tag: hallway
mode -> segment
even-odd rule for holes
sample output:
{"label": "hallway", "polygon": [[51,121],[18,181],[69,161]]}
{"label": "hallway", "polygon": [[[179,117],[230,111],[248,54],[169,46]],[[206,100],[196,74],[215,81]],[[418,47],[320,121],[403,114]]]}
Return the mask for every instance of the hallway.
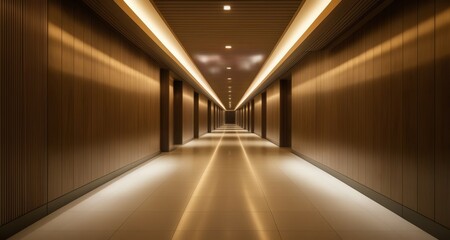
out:
{"label": "hallway", "polygon": [[286,148],[279,148],[270,142],[233,125],[226,125],[213,132],[182,146],[171,152],[162,154],[65,206],[15,235],[12,239],[196,239],[398,239],[434,239],[430,235],[351,188],[293,154]]}

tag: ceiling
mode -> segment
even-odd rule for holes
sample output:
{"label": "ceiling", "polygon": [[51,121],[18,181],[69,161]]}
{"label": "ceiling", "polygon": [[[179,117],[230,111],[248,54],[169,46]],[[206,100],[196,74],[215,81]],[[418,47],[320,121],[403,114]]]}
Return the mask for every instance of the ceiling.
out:
{"label": "ceiling", "polygon": [[[281,36],[300,6],[303,6],[305,0],[234,0],[228,1],[206,0],[148,0],[157,8],[188,53],[221,100],[228,107],[228,77],[232,77],[232,110],[240,99]],[[341,0],[337,6],[310,34],[271,75],[245,99],[250,99],[262,91],[273,81],[281,78],[289,73],[290,69],[311,51],[315,51],[336,45],[389,5],[394,0]],[[117,4],[117,0],[83,0],[89,7],[130,41],[150,56],[163,68],[170,69],[174,75],[189,83],[198,91],[220,106],[214,95],[199,84],[186,69],[185,69],[156,42]],[[254,64],[246,71],[239,69],[239,64],[250,56],[260,54],[264,58],[259,62]],[[200,54],[211,55],[220,61],[205,61],[204,57],[194,58]],[[208,73],[214,64],[218,65],[220,72],[215,74]],[[231,12],[224,12],[222,7],[227,4],[231,6]],[[227,72],[223,67],[229,64],[234,67]],[[233,45],[231,50],[224,49],[226,44]]]}
{"label": "ceiling", "polygon": [[[262,65],[271,52],[301,5],[302,0],[267,0],[263,1],[251,0],[228,1],[206,0],[151,0],[207,81],[227,108],[233,109],[241,98],[259,71]],[[223,5],[229,5],[232,9],[226,12]],[[225,46],[231,46],[231,49],[226,49]]]}

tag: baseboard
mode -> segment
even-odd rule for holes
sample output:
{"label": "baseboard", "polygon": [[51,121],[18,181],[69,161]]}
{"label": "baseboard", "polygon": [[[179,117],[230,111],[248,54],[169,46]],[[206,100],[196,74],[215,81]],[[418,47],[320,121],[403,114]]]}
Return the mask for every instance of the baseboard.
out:
{"label": "baseboard", "polygon": [[0,227],[0,239],[6,239],[11,236],[23,229],[47,215],[47,205],[43,205],[43,206],[37,208],[31,211]]}
{"label": "baseboard", "polygon": [[333,169],[318,162],[313,159],[302,154],[292,149],[291,148],[291,152],[333,176],[341,181],[365,195],[391,211],[425,231],[439,239],[450,239],[450,230],[444,226],[420,214],[385,196],[371,189],[340,173]]}
{"label": "baseboard", "polygon": [[26,214],[21,216],[6,224],[0,227],[0,239],[5,239],[12,236],[25,228],[51,213],[80,197],[102,185],[121,175],[138,166],[154,158],[160,154],[159,152],[152,155],[146,157],[142,159],[138,160],[115,171],[99,178],[89,183],[66,194],[56,199],[51,201],[44,205]]}

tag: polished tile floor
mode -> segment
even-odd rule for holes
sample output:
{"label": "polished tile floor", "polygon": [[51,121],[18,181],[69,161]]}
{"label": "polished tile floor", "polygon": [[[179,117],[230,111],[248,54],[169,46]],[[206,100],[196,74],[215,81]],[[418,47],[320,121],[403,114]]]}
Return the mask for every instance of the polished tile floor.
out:
{"label": "polished tile floor", "polygon": [[193,240],[198,239],[243,239],[247,240],[256,239],[433,239],[431,236],[351,188],[298,157],[290,153],[288,149],[279,148],[267,141],[234,126],[227,126],[180,147],[172,152],[163,154],[97,189],[74,201],[15,235],[13,239],[185,239]]}

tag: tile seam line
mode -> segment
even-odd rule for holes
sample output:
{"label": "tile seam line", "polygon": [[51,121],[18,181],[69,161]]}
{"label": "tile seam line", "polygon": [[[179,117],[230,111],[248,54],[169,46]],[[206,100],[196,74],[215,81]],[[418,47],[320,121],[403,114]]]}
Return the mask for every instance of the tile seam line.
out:
{"label": "tile seam line", "polygon": [[[112,239],[120,230],[123,226],[128,220],[131,216],[132,215],[137,212],[137,208],[138,210],[145,202],[154,192],[156,190],[153,190],[153,191],[149,193],[143,201],[132,211],[118,227],[118,228],[114,230],[108,239]],[[170,155],[170,152],[166,153],[162,153],[159,157],[164,156]],[[165,182],[161,182],[157,185],[159,186],[156,188],[154,189],[157,189],[163,185],[164,183]],[[173,152],[177,150],[172,151]],[[119,180],[118,178],[117,180]],[[172,229],[171,231],[173,231]]]}
{"label": "tile seam line", "polygon": [[198,189],[199,185],[206,173],[208,169],[208,168],[214,160],[216,156],[218,150],[221,145],[223,137],[224,137],[225,133],[222,133],[221,136],[220,140],[218,141],[217,145],[214,150],[209,161],[209,162],[203,171],[203,172],[195,188],[191,194],[190,194],[188,203],[186,205],[177,223],[170,239],[174,239],[176,232],[178,231],[179,225],[181,221],[185,215],[187,209],[191,202],[193,197],[193,193]]}
{"label": "tile seam line", "polygon": [[[271,216],[273,220],[279,236],[281,240],[282,239],[283,239],[279,228],[273,213],[272,209],[271,209],[267,199],[267,197],[265,193],[262,188],[261,183],[259,176],[255,173],[255,175],[257,183],[259,189],[262,193],[263,194],[265,203],[269,210]],[[246,159],[250,165],[250,166],[252,165],[249,157],[248,156],[244,146],[243,145],[240,137],[238,133],[236,131],[235,133],[238,138],[239,142],[239,143]]]}

